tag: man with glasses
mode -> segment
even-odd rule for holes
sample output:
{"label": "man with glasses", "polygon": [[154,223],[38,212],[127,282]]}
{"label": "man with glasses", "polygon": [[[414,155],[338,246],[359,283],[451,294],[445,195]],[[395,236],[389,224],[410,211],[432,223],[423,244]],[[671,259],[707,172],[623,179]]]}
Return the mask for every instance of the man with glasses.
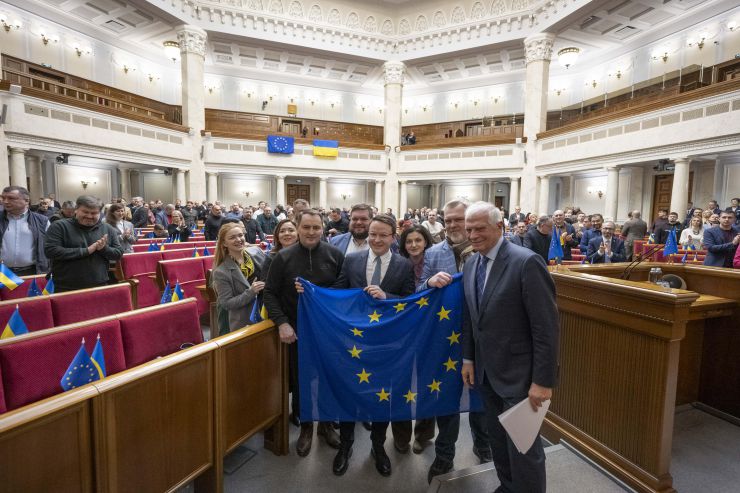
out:
{"label": "man with glasses", "polygon": [[624,242],[620,239],[614,236],[615,228],[615,222],[608,221],[601,227],[602,237],[595,237],[589,242],[587,255],[590,263],[609,263],[626,262],[626,257],[624,247]]}

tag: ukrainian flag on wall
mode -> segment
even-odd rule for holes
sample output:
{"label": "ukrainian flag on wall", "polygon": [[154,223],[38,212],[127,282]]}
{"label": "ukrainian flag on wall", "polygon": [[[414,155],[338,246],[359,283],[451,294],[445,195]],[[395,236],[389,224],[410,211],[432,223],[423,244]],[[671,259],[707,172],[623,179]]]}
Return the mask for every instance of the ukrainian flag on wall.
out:
{"label": "ukrainian flag on wall", "polygon": [[338,141],[334,140],[327,140],[313,139],[313,156],[334,157],[338,157]]}

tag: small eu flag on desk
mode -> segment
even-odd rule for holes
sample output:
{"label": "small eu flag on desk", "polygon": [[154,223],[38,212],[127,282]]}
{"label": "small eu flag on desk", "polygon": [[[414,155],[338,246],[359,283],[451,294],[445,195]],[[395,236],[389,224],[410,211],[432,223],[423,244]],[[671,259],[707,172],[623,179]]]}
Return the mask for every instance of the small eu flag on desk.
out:
{"label": "small eu flag on desk", "polygon": [[294,137],[277,136],[269,135],[267,138],[267,144],[268,152],[271,153],[294,154]]}
{"label": "small eu flag on desk", "polygon": [[461,344],[463,295],[462,275],[458,273],[450,285],[441,289],[430,289],[402,299],[375,300],[360,289],[331,289],[318,287],[304,280],[300,280],[306,290],[300,295],[298,309],[299,367],[301,402],[300,421],[389,421],[418,419],[483,409],[476,393],[464,387],[461,376],[462,358]]}

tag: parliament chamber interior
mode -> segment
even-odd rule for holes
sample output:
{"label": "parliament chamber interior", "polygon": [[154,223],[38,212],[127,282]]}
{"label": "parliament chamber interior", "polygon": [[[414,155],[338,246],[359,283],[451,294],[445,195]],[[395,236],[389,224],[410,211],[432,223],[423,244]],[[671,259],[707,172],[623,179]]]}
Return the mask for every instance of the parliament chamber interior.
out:
{"label": "parliament chamber interior", "polygon": [[[423,492],[536,491],[505,485],[490,458],[481,457],[473,418],[460,411],[449,462],[438,462],[449,425],[420,411],[411,443],[398,443],[396,414],[384,443],[390,465],[382,470],[374,421],[357,427],[348,452],[342,419],[310,419],[307,408],[325,417],[316,382],[297,377],[307,354],[285,339],[284,326],[306,307],[293,299],[292,314],[280,322],[266,297],[290,298],[270,274],[296,242],[305,246],[301,222],[311,208],[321,220],[322,243],[343,255],[374,248],[382,218],[393,218],[392,258],[403,255],[415,269],[417,293],[438,288],[426,273],[430,250],[415,255],[404,241],[414,233],[431,248],[447,247],[455,272],[461,272],[475,230],[454,224],[455,211],[485,202],[496,207],[501,241],[538,253],[555,289],[557,380],[536,441],[543,445],[550,492],[736,492],[740,487],[740,123],[740,6],[733,0],[0,0],[0,184],[3,191],[0,230],[0,492]],[[231,261],[247,295],[226,301],[220,267]],[[226,222],[240,225],[244,264],[233,258]],[[359,275],[367,286],[397,272],[370,266]],[[311,453],[300,451],[307,422],[319,421]],[[454,376],[470,359],[453,352],[443,373]],[[378,318],[350,327],[359,346]],[[324,359],[364,359],[356,345],[343,354],[327,351]],[[361,237],[355,212],[377,215]],[[458,317],[447,349],[467,338]],[[392,389],[389,399],[409,404],[415,393]],[[93,258],[100,259],[103,280],[93,281]],[[407,306],[423,308],[424,295],[412,294]],[[431,437],[418,435],[425,418],[431,419]],[[89,239],[100,227],[114,235]],[[445,306],[432,319],[443,324]],[[414,349],[421,368],[425,350]],[[73,385],[79,370],[91,373]]]}

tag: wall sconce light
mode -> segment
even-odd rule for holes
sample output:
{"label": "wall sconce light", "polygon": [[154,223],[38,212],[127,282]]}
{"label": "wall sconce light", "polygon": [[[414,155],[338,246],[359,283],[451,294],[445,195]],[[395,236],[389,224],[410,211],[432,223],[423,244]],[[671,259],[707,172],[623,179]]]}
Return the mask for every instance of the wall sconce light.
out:
{"label": "wall sconce light", "polygon": [[128,75],[129,71],[133,72],[137,71],[135,67],[130,67],[126,64],[123,65],[123,70],[126,75],[127,73]]}
{"label": "wall sconce light", "polygon": [[383,112],[383,109],[381,108],[378,109],[379,113],[380,114],[384,113]]}
{"label": "wall sconce light", "polygon": [[254,192],[252,191],[244,191],[243,193],[247,198],[252,195],[253,195]]}
{"label": "wall sconce light", "polygon": [[93,185],[97,184],[97,179],[93,177],[84,177],[86,178],[81,178],[81,184],[83,188],[83,189],[87,189],[88,185]]}
{"label": "wall sconce light", "polygon": [[316,101],[316,100],[312,98],[308,100],[312,107],[313,106],[315,105]]}
{"label": "wall sconce light", "polygon": [[351,198],[351,193],[345,192],[346,193],[342,193],[341,196],[343,200],[344,201],[349,200],[347,199]]}
{"label": "wall sconce light", "polygon": [[366,108],[365,106],[361,106],[361,111],[363,111],[364,112]]}
{"label": "wall sconce light", "polygon": [[662,61],[666,64],[669,57],[669,55],[667,51],[666,51],[662,53],[657,52],[653,53],[652,58],[652,60],[656,60],[662,59]]}
{"label": "wall sconce light", "polygon": [[598,84],[597,80],[595,79],[590,80],[592,81],[586,81],[586,85],[590,85],[594,88],[596,88]]}
{"label": "wall sconce light", "polygon": [[[732,32],[733,32],[738,28],[738,24],[737,21],[733,20],[731,21],[730,21],[726,24],[728,29]],[[9,28],[6,28],[6,32],[8,29]]]}
{"label": "wall sconce light", "polygon": [[564,92],[567,90],[564,88],[558,88],[560,89],[555,89],[554,92],[555,92],[557,96],[559,96]]}
{"label": "wall sconce light", "polygon": [[146,75],[150,83],[154,82],[156,80],[160,80],[160,76],[155,74],[150,73]]}
{"label": "wall sconce light", "polygon": [[423,106],[423,108],[422,108],[424,112],[426,112],[428,108],[427,106]]}
{"label": "wall sconce light", "polygon": [[55,35],[46,35],[43,31],[40,35],[40,36],[44,45],[48,45],[49,43],[50,42],[54,44],[58,43],[59,39],[59,37]]}
{"label": "wall sconce light", "polygon": [[698,40],[697,40],[693,38],[689,38],[687,41],[687,46],[691,47],[695,45],[699,48],[699,50],[703,49],[706,40],[708,36],[708,34],[707,33],[702,31],[698,35]]}
{"label": "wall sconce light", "polygon": [[163,43],[165,55],[175,63],[180,55],[180,47],[178,41],[164,41]]}
{"label": "wall sconce light", "polygon": [[587,190],[588,193],[593,195],[597,195],[600,200],[603,196],[605,192],[596,187],[588,187]]}
{"label": "wall sconce light", "polygon": [[479,102],[478,99],[473,99],[475,100],[472,100],[473,105],[476,106],[477,106]]}
{"label": "wall sconce light", "polygon": [[8,32],[12,29],[14,30],[18,30],[22,27],[22,23],[16,19],[12,21],[8,21],[8,19],[4,14],[0,14],[0,23],[6,32]]}
{"label": "wall sconce light", "polygon": [[84,48],[79,45],[80,44],[75,44],[73,47],[78,57],[80,57],[84,54],[86,55],[90,55],[92,54],[92,50],[88,47]]}
{"label": "wall sconce light", "polygon": [[261,107],[263,112],[265,110],[268,104],[268,101],[266,100],[265,99],[262,103],[262,106]]}

